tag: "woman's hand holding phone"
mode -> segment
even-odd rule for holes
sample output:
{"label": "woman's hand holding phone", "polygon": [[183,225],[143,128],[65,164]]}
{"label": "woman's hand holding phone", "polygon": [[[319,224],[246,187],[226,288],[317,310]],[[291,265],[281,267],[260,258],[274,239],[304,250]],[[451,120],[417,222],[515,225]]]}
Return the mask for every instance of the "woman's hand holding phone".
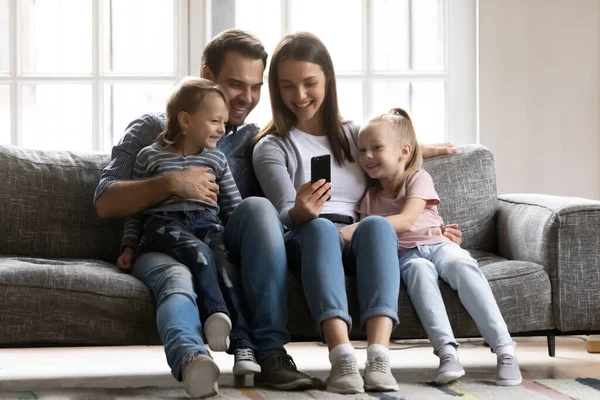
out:
{"label": "woman's hand holding phone", "polygon": [[320,215],[327,200],[331,195],[331,184],[322,179],[313,183],[309,181],[303,184],[298,190],[296,194],[296,199],[294,207],[289,211],[289,215],[294,223],[299,224],[303,223],[318,217]]}

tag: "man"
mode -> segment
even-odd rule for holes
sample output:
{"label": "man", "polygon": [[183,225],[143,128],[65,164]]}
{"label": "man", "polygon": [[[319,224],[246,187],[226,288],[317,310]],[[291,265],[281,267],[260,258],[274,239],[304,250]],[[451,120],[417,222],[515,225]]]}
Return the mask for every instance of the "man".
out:
{"label": "man", "polygon": [[[259,39],[246,31],[230,30],[217,35],[203,51],[201,76],[221,85],[231,100],[228,132],[218,143],[218,148],[225,153],[243,200],[231,216],[225,230],[226,245],[234,261],[240,265],[241,288],[249,316],[249,327],[243,327],[238,334],[243,335],[252,332],[250,340],[257,346],[256,355],[262,371],[255,376],[255,383],[283,390],[291,390],[310,386],[312,382],[309,376],[298,371],[293,361],[282,346],[290,340],[287,330],[287,265],[282,227],[275,210],[267,199],[249,196],[260,194],[260,189],[253,172],[249,144],[259,128],[253,124],[244,124],[245,119],[259,101],[267,55]],[[193,398],[215,394],[217,375],[211,360],[200,363],[196,353],[202,344],[201,325],[197,310],[192,273],[184,266],[164,254],[150,253],[137,258],[131,273],[151,289],[157,303],[157,326],[173,375],[179,381],[183,380],[187,391]],[[146,114],[129,125],[119,144],[113,148],[111,162],[103,171],[95,196],[96,212],[102,218],[121,217],[137,213],[171,196],[217,202],[218,188],[214,176],[202,168],[194,168],[146,180],[131,180],[131,174],[137,153],[144,147],[153,143],[164,127],[164,114]],[[237,360],[252,354],[242,350],[234,352]]]}
{"label": "man", "polygon": [[[312,383],[309,376],[298,371],[293,361],[282,346],[290,340],[287,330],[287,267],[283,231],[276,211],[267,199],[252,196],[260,195],[261,191],[253,171],[249,146],[258,129],[256,124],[244,124],[246,118],[259,102],[267,55],[259,39],[249,32],[232,29],[223,32],[212,39],[203,51],[201,76],[223,86],[230,99],[229,130],[216,146],[226,155],[235,181],[244,199],[231,216],[225,230],[226,245],[234,261],[240,265],[241,289],[250,319],[249,326],[240,328],[239,336],[250,333],[262,371],[255,376],[255,384],[270,386],[281,391],[309,387]],[[218,190],[214,177],[202,168],[194,168],[146,180],[131,180],[131,174],[137,153],[144,147],[151,144],[164,128],[164,114],[146,114],[129,125],[119,144],[113,148],[111,162],[104,170],[95,194],[96,213],[102,218],[121,217],[137,213],[171,196],[216,202]],[[214,394],[208,388],[217,382],[207,382],[200,365],[191,372],[182,370],[183,365],[195,366],[194,353],[203,344],[191,271],[164,254],[150,253],[140,257],[133,266],[132,273],[152,290],[157,303],[157,326],[174,377],[182,381],[191,396]],[[425,156],[450,153],[453,149],[445,145],[424,148]],[[445,233],[453,240],[460,242],[460,231],[448,228]],[[236,360],[248,354],[243,352],[235,352]],[[182,308],[189,309],[191,313],[181,313]]]}

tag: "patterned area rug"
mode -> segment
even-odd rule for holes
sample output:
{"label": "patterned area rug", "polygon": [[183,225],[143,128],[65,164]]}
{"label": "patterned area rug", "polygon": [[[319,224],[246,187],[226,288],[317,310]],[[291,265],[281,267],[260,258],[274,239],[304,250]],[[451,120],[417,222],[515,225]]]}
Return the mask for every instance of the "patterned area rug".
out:
{"label": "patterned area rug", "polygon": [[[525,399],[544,399],[565,400],[569,399],[594,400],[600,399],[600,380],[593,378],[580,378],[574,379],[540,380],[525,380],[520,387],[499,387],[490,382],[476,381],[462,381],[446,386],[436,386],[426,383],[410,383],[400,384],[400,391],[389,393],[371,393],[349,396],[338,395],[319,390],[313,390],[302,392],[284,392],[248,387],[243,388],[221,387],[219,396],[213,399],[258,400],[313,399],[322,400],[348,399],[365,400],[409,400],[424,399],[431,400],[458,400],[491,399],[495,400],[506,399],[518,400]],[[68,389],[28,392],[0,392],[0,399],[15,400],[105,400],[188,399],[183,390],[174,388],[139,388],[135,389]]]}

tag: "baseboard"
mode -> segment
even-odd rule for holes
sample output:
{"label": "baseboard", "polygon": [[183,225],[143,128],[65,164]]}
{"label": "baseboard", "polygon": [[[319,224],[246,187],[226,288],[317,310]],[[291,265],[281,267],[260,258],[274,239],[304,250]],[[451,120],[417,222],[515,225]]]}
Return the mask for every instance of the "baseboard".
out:
{"label": "baseboard", "polygon": [[587,339],[587,351],[590,353],[600,353],[600,335],[589,335]]}

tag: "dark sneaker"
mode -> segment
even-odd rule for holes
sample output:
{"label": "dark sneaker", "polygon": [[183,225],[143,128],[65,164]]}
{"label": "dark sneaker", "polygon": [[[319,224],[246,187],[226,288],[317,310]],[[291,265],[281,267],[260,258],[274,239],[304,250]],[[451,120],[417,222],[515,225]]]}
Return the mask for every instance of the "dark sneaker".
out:
{"label": "dark sneaker", "polygon": [[240,376],[258,373],[261,371],[261,367],[257,362],[255,358],[254,351],[249,348],[237,348],[234,353],[234,358],[233,375]]}
{"label": "dark sneaker", "polygon": [[311,387],[313,383],[311,377],[298,371],[293,359],[283,350],[276,350],[270,355],[259,363],[261,368],[261,372],[256,374],[254,378],[254,384],[257,386],[267,386],[279,390],[293,390],[306,389]]}

